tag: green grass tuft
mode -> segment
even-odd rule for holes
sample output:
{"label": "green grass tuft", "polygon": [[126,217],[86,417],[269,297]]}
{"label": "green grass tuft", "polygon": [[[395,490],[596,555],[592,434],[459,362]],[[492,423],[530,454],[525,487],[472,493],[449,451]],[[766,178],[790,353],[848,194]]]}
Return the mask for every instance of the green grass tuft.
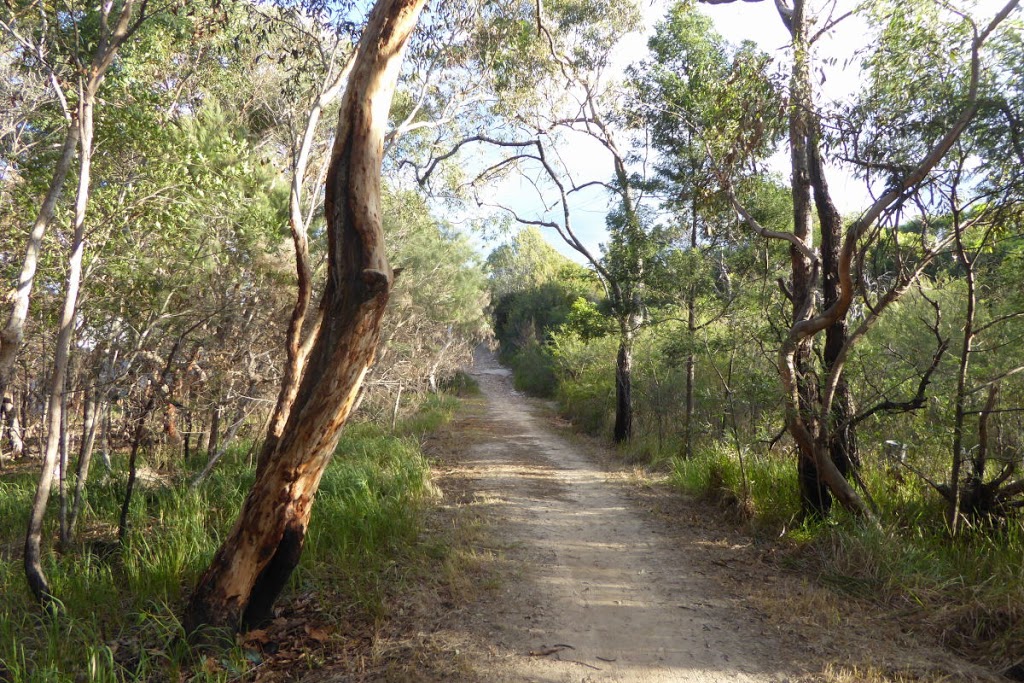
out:
{"label": "green grass tuft", "polygon": [[756,456],[745,452],[742,465],[736,450],[725,444],[715,443],[698,448],[692,458],[673,457],[670,461],[670,480],[677,488],[688,493],[713,500],[735,510],[744,518],[762,527],[776,528],[791,526],[799,514],[795,466],[786,459],[769,456]]}
{"label": "green grass tuft", "polygon": [[[0,628],[0,679],[16,683],[42,681],[60,683],[180,680],[186,673],[190,681],[234,681],[253,665],[239,647],[230,645],[216,655],[217,666],[203,667],[204,656],[187,644],[179,617],[187,595],[233,521],[254,478],[247,444],[229,451],[199,490],[188,489],[189,472],[179,472],[162,483],[149,483],[138,489],[132,506],[130,532],[123,548],[116,542],[116,525],[124,483],[123,478],[92,482],[76,545],[63,553],[45,552],[44,569],[64,609],[56,618],[45,618],[30,596],[19,560],[28,511],[35,485],[35,471],[5,472],[0,479]],[[302,558],[292,582],[297,590],[323,592],[325,609],[357,610],[371,618],[382,616],[387,592],[397,587],[419,554],[436,551],[418,546],[422,506],[430,500],[429,465],[419,450],[419,436],[449,420],[457,404],[447,396],[430,397],[412,419],[400,424],[395,434],[369,424],[353,424],[345,430],[335,457],[322,478]],[[47,540],[55,537],[56,500],[48,516]]]}

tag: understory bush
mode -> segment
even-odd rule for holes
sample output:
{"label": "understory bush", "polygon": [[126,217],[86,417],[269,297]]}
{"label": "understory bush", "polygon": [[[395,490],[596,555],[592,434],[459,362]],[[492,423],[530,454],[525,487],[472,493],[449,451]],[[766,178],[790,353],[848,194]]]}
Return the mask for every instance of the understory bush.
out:
{"label": "understory bush", "polygon": [[799,508],[796,469],[789,457],[748,453],[740,454],[726,444],[719,443],[700,448],[691,458],[675,457],[671,459],[669,479],[672,485],[685,492],[710,499],[737,513],[745,521],[752,521],[757,527],[780,528],[793,525],[799,517]]}
{"label": "understory bush", "polygon": [[518,390],[523,391],[532,395],[547,398],[553,396],[557,386],[557,381],[554,370],[554,362],[549,351],[543,346],[532,340],[520,348],[509,357],[509,363],[513,373],[514,385]]}

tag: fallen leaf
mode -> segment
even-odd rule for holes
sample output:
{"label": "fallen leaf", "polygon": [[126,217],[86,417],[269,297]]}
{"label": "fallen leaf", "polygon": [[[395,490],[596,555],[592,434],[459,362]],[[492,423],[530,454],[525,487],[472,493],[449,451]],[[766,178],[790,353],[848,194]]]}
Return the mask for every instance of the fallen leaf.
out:
{"label": "fallen leaf", "polygon": [[263,644],[270,640],[266,629],[255,629],[250,631],[249,631],[243,635],[243,643],[256,643]]}
{"label": "fallen leaf", "polygon": [[318,642],[322,643],[326,641],[330,638],[331,633],[329,629],[313,626],[307,624],[304,628],[307,635],[312,639]]}
{"label": "fallen leaf", "polygon": [[203,671],[212,674],[217,673],[221,671],[221,668],[219,664],[213,657],[207,656],[204,661],[203,666]]}

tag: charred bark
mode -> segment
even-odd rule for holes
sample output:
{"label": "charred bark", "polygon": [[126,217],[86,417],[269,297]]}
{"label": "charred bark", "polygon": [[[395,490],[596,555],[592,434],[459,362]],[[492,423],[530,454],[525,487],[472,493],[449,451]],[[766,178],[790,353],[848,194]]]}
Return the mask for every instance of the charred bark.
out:
{"label": "charred bark", "polygon": [[364,376],[373,360],[394,275],[385,255],[380,219],[380,170],[384,130],[405,44],[426,0],[379,0],[372,11],[359,46],[339,115],[339,123],[326,184],[325,208],[328,230],[328,279],[321,303],[323,319],[283,431],[272,452],[260,459],[255,481],[234,526],[195,589],[184,617],[189,632],[204,624],[245,628],[265,620],[300,557],[314,495],[358,394]]}

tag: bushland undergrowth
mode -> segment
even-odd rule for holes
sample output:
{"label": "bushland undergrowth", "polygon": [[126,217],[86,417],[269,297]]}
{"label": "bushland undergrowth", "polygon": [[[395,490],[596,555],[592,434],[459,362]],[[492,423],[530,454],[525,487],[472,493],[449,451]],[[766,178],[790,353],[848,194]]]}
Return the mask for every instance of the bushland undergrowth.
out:
{"label": "bushland undergrowth", "polygon": [[[125,483],[117,477],[90,485],[88,502],[75,546],[48,555],[46,571],[64,608],[58,617],[42,614],[28,591],[19,560],[28,510],[37,475],[35,466],[0,473],[0,621],[0,680],[15,683],[34,681],[210,681],[249,680],[248,673],[260,666],[261,654],[233,639],[213,652],[189,646],[178,618],[184,599],[232,521],[254,477],[247,443],[226,454],[210,478],[199,489],[191,490],[187,481],[201,462],[188,463],[171,478],[154,471],[133,501],[130,532],[123,547],[117,544],[115,523]],[[436,540],[421,540],[422,511],[433,496],[428,463],[420,451],[420,436],[449,420],[457,402],[450,397],[431,397],[423,408],[392,430],[362,422],[347,428],[320,486],[302,560],[292,582],[292,595],[304,595],[320,614],[372,624],[387,617],[388,602],[424,564],[447,552]],[[47,518],[55,524],[56,509]]]}
{"label": "bushland undergrowth", "polygon": [[[876,603],[934,634],[943,645],[969,659],[1015,676],[1024,672],[1024,522],[1016,516],[984,528],[966,529],[954,538],[945,524],[942,499],[910,469],[887,460],[868,438],[861,443],[864,460],[860,475],[882,519],[882,529],[870,528],[837,508],[826,523],[801,519],[795,459],[785,439],[775,439],[781,419],[772,391],[747,365],[733,369],[733,388],[745,387],[745,395],[732,397],[731,405],[720,400],[702,403],[696,416],[693,457],[684,457],[685,434],[678,413],[681,402],[679,374],[658,357],[657,345],[649,338],[639,340],[634,383],[636,414],[633,440],[617,448],[624,461],[666,472],[669,483],[680,491],[708,501],[764,539],[782,539],[786,567],[812,576],[838,592]],[[519,357],[511,364],[519,387],[530,388],[542,367],[556,382],[538,393],[557,396],[562,413],[581,431],[609,438],[614,417],[613,354],[604,338],[585,343],[557,334],[552,343]],[[934,451],[934,459],[918,456],[915,466],[941,478],[942,451]],[[698,389],[705,401],[713,397],[713,378],[705,375]],[[921,451],[935,447],[933,430],[922,427]],[[549,355],[545,366],[531,357],[542,353]]]}

